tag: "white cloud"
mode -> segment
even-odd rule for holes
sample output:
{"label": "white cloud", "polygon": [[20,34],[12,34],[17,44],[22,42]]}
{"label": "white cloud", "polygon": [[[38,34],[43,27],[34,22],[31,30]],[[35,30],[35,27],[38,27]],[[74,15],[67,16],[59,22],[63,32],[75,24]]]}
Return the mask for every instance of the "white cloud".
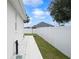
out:
{"label": "white cloud", "polygon": [[44,12],[42,10],[38,9],[34,9],[32,13],[37,16],[43,16]]}
{"label": "white cloud", "polygon": [[34,9],[32,13],[35,18],[42,19],[46,18],[49,14],[49,12],[48,11],[44,11],[40,9]]}
{"label": "white cloud", "polygon": [[25,6],[26,5],[37,6],[41,5],[42,3],[43,5],[43,1],[41,0],[23,0]]}

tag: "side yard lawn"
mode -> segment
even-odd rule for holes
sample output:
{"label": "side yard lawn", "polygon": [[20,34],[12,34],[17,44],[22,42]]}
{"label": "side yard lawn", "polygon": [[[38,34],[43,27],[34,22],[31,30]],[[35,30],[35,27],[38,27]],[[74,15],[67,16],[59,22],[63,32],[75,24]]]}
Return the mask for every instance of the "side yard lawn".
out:
{"label": "side yard lawn", "polygon": [[71,59],[69,58],[58,50],[46,41],[41,37],[39,35],[35,34],[25,34],[28,35],[33,35],[38,46],[41,53],[43,57],[43,59]]}

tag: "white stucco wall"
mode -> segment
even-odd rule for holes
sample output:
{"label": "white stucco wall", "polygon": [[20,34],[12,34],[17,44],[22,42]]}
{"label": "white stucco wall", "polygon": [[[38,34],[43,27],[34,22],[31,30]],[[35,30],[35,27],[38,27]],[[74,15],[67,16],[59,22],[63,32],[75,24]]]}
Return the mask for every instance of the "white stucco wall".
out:
{"label": "white stucco wall", "polygon": [[34,30],[33,31],[33,32],[38,34],[51,44],[58,49],[63,53],[68,56],[70,57],[71,55],[71,28],[70,27],[66,27],[62,26],[63,27],[43,27],[45,28],[41,27],[43,28],[38,28]]}
{"label": "white stucco wall", "polygon": [[8,52],[7,56],[8,54],[7,59],[11,59],[12,58],[13,59],[14,52],[13,45],[14,47],[14,42],[16,39],[15,35],[16,37],[15,32],[15,24],[14,26],[15,22],[15,12],[14,7],[13,9],[9,2],[7,2],[7,47],[8,45],[7,49],[8,51],[6,52]]}
{"label": "white stucco wall", "polygon": [[[19,14],[17,14],[17,30],[15,30],[15,25],[16,15],[16,11],[14,7],[13,9],[13,6],[9,3],[11,2],[7,1],[7,53],[8,51],[7,55],[7,59],[15,59],[14,55],[15,57],[15,40],[19,40],[19,42],[20,44],[18,45],[21,45],[20,41],[21,42],[23,38],[23,30],[24,32],[23,27],[23,19],[21,18]],[[21,52],[22,48],[21,50],[19,46],[19,54],[23,54]]]}
{"label": "white stucco wall", "polygon": [[24,27],[22,18],[18,15],[17,16],[17,39],[19,43],[19,49],[18,47],[19,51],[19,54],[22,55],[23,55],[23,48],[20,48],[24,45],[22,43],[24,38],[23,37],[24,31]]}

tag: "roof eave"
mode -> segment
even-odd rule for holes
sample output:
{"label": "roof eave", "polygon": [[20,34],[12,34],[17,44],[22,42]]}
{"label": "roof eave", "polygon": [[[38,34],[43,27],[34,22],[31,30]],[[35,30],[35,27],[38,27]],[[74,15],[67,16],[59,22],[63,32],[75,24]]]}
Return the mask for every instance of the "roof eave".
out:
{"label": "roof eave", "polygon": [[9,0],[10,2],[19,14],[22,18],[23,20],[27,20],[27,15],[26,17],[25,11],[23,5],[23,1],[21,0]]}

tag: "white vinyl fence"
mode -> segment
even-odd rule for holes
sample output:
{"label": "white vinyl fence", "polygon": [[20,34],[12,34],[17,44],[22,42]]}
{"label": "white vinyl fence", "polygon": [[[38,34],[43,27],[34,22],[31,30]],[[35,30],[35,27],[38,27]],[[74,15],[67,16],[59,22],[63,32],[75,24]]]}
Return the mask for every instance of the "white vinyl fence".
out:
{"label": "white vinyl fence", "polygon": [[28,33],[32,33],[32,29],[30,27],[29,29],[27,28],[23,30],[25,31],[23,32]]}

